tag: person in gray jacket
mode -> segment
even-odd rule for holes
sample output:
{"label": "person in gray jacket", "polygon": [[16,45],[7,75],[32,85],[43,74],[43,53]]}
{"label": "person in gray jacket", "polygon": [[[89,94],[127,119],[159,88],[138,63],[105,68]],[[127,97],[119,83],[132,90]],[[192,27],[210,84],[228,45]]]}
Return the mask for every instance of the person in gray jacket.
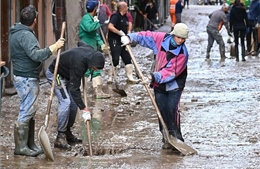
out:
{"label": "person in gray jacket", "polygon": [[219,46],[220,56],[221,56],[220,63],[221,66],[224,66],[225,58],[226,58],[225,53],[225,44],[223,40],[222,36],[219,32],[224,24],[229,36],[232,36],[228,25],[227,15],[226,14],[229,10],[229,5],[225,3],[223,5],[220,10],[217,10],[213,12],[209,15],[209,22],[207,26],[208,40],[208,42],[206,54],[206,59],[205,61],[209,64],[211,64],[210,56],[210,52],[214,42],[215,40]]}
{"label": "person in gray jacket", "polygon": [[41,49],[39,43],[33,30],[37,22],[37,13],[36,9],[32,4],[22,9],[20,16],[20,23],[15,23],[10,29],[9,39],[10,51],[11,60],[13,65],[14,85],[20,98],[20,110],[16,124],[15,122],[14,132],[15,148],[14,153],[15,155],[36,156],[43,153],[42,149],[36,145],[34,140],[35,122],[34,117],[36,113],[37,109],[37,103],[39,92],[40,71],[42,70],[43,61],[47,59],[55,52],[64,45],[64,39],[60,39],[55,43],[48,47]]}

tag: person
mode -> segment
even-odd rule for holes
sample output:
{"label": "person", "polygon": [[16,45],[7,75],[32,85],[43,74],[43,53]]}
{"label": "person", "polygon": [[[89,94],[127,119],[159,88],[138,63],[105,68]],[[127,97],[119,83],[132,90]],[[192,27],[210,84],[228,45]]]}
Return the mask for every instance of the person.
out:
{"label": "person", "polygon": [[66,150],[70,150],[71,148],[70,143],[80,143],[83,141],[72,134],[71,128],[74,124],[77,113],[78,108],[83,111],[83,119],[85,114],[90,115],[90,111],[83,101],[81,97],[81,93],[80,88],[81,84],[81,80],[87,70],[89,69],[94,71],[99,69],[103,69],[105,61],[103,54],[99,51],[96,51],[92,46],[88,45],[81,41],[78,43],[78,47],[73,48],[63,52],[61,54],[58,66],[57,77],[52,77],[55,69],[56,60],[55,58],[46,71],[46,78],[51,85],[53,79],[57,79],[57,83],[54,88],[54,92],[58,100],[58,123],[57,130],[58,134],[54,143],[54,147]]}
{"label": "person", "polygon": [[208,42],[207,48],[206,51],[206,57],[205,61],[209,64],[211,64],[210,53],[212,47],[215,40],[218,43],[219,47],[220,55],[221,57],[220,62],[220,66],[224,66],[225,58],[226,58],[225,53],[225,44],[223,40],[222,36],[219,32],[224,24],[229,36],[233,36],[232,35],[230,32],[226,13],[229,11],[229,5],[225,3],[224,3],[219,11],[218,9],[210,14],[209,15],[209,19],[210,19],[207,26]]}
{"label": "person", "polygon": [[36,114],[38,105],[39,88],[40,76],[40,71],[42,70],[43,62],[47,59],[60,48],[64,46],[64,39],[60,39],[53,44],[45,48],[41,49],[39,43],[33,30],[37,23],[37,13],[36,9],[33,5],[29,5],[22,9],[20,15],[20,22],[15,24],[11,26],[10,30],[9,39],[10,53],[12,64],[13,64],[14,86],[19,96],[20,100],[20,110],[18,115],[18,119],[14,126],[14,134],[15,148],[14,153],[15,155],[36,156],[43,153],[42,149],[36,145],[34,140],[35,124],[35,120],[34,118]]}
{"label": "person", "polygon": [[[121,41],[123,45],[126,45],[133,42],[137,43],[143,46],[152,49],[155,56],[155,66],[150,76],[148,76],[149,82],[154,91],[155,101],[161,113],[163,119],[169,131],[169,134],[177,138],[182,141],[184,141],[181,131],[180,122],[180,115],[178,111],[181,95],[184,89],[186,81],[187,75],[187,64],[189,55],[184,41],[188,38],[189,29],[187,25],[183,23],[177,23],[175,26],[173,31],[169,33],[145,31],[128,34],[128,35],[121,37]],[[162,133],[163,139],[163,148],[168,149],[174,148],[166,141],[165,136],[161,122],[159,120],[159,129]]]}
{"label": "person", "polygon": [[239,1],[241,0],[235,0],[230,13],[230,32],[234,32],[235,51],[236,59],[237,63],[239,60],[239,49],[238,51],[239,37],[240,39],[241,49],[242,57],[242,61],[245,61],[245,42],[244,44],[248,21],[247,14],[244,5]]}
{"label": "person", "polygon": [[[89,0],[86,4],[87,13],[83,16],[80,22],[79,29],[79,33],[78,33],[80,40],[81,40],[91,46],[96,50],[101,50],[106,53],[108,49],[106,45],[104,43],[100,36],[97,32],[98,29],[100,29],[100,24],[97,16],[96,15],[98,8],[99,3],[98,0]],[[92,85],[95,90],[96,98],[97,99],[103,99],[110,98],[110,95],[103,92],[102,89],[102,80],[103,82],[101,75],[102,74],[101,70],[94,71],[88,70],[85,75],[87,77],[91,76],[92,80]]]}
{"label": "person", "polygon": [[[101,26],[101,28],[105,36],[107,35],[107,25],[109,22],[110,17],[112,13],[109,8],[104,2],[103,4],[103,0],[101,0],[100,3],[100,5],[98,15],[99,22]],[[98,32],[100,36],[102,36],[100,32],[100,29],[98,29]]]}
{"label": "person", "polygon": [[[126,15],[128,11],[128,6],[126,2],[120,1],[118,4],[118,11],[112,14],[108,25],[108,31],[109,29],[108,36],[108,40],[111,52],[112,57],[113,65],[116,69],[116,67],[119,63],[119,56],[121,56],[125,66],[126,75],[129,82],[133,83],[137,83],[140,81],[133,78],[133,64],[132,64],[130,55],[125,49],[125,47],[121,47],[120,37],[129,32],[131,32],[128,19]],[[112,74],[113,70],[112,66],[109,71],[109,77],[108,82],[111,83],[113,79]]]}
{"label": "person", "polygon": [[145,15],[144,17],[145,12],[145,8],[146,4],[145,0],[136,0],[134,3],[134,9],[136,13],[135,20],[135,22],[134,27],[135,25],[135,30],[144,30],[144,21],[145,17],[144,19]]}
{"label": "person", "polygon": [[170,0],[169,3],[170,6],[169,11],[170,16],[171,20],[171,32],[173,30],[176,23],[176,5],[178,1],[179,0]]}
{"label": "person", "polygon": [[184,6],[183,0],[178,0],[178,2],[176,4],[176,13],[175,11],[176,19],[176,23],[181,23],[182,21],[181,20],[181,16]]}
{"label": "person", "polygon": [[128,19],[128,33],[131,33],[133,28],[133,18],[130,12],[128,11],[126,14],[126,15]]}
{"label": "person", "polygon": [[184,9],[187,4],[187,9],[189,9],[189,0],[184,0]]}
{"label": "person", "polygon": [[155,24],[157,23],[155,22],[159,20],[157,7],[156,7],[154,2],[153,1],[149,3],[147,8],[146,9],[145,14],[146,12],[145,16],[146,14],[145,18],[148,18],[152,23],[151,25],[151,23],[148,22],[147,29],[147,30],[154,31],[155,29],[153,25],[152,24]]}
{"label": "person", "polygon": [[112,12],[116,12],[117,10],[117,0],[112,0],[111,3]]}
{"label": "person", "polygon": [[[249,26],[248,31],[246,35],[247,47],[247,54],[251,54],[253,56],[257,56],[257,52],[259,49],[259,45],[260,47],[258,40],[259,42],[260,37],[258,37],[257,32],[258,28],[259,30],[260,20],[260,2],[257,0],[252,0],[251,2],[250,0],[250,5],[248,10],[249,10],[248,14]],[[252,50],[252,46],[254,46],[254,47]],[[252,40],[253,39],[253,43]],[[252,37],[253,35],[253,38]]]}

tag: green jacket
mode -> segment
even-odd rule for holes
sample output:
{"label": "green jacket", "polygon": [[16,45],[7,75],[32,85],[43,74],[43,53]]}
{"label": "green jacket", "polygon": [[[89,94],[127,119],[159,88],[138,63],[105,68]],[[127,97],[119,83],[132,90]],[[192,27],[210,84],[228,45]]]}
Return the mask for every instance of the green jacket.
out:
{"label": "green jacket", "polygon": [[49,48],[50,47],[48,47],[41,49],[38,41],[33,30],[27,26],[20,23],[15,23],[10,29],[9,39],[10,53],[11,58],[13,65],[13,71],[14,75],[25,77],[39,78],[40,71],[42,70],[43,61],[45,61],[52,54]]}
{"label": "green jacket", "polygon": [[86,43],[91,46],[96,50],[98,50],[103,43],[104,45],[104,43],[101,38],[97,32],[97,31],[100,27],[100,23],[98,22],[94,22],[93,16],[88,13],[86,13],[82,18],[80,23],[79,30],[79,36],[80,40],[84,41]]}

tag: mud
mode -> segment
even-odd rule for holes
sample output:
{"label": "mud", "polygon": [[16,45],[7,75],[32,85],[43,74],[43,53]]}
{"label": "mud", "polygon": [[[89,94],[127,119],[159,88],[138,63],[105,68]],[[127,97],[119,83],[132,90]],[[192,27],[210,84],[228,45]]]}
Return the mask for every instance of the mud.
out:
{"label": "mud", "polygon": [[[13,125],[17,118],[19,107],[19,99],[17,95],[3,97],[2,102],[0,144],[0,168],[131,168],[205,168],[209,169],[224,168],[245,168],[249,169],[260,168],[260,150],[259,141],[260,119],[259,115],[260,93],[259,85],[260,81],[260,61],[259,57],[246,57],[247,62],[237,62],[229,56],[230,45],[226,44],[226,66],[220,68],[218,47],[215,43],[210,54],[213,62],[210,67],[204,63],[207,40],[206,25],[208,21],[207,15],[212,11],[220,8],[220,6],[200,6],[190,5],[190,9],[184,9],[182,21],[190,27],[190,34],[186,42],[190,55],[188,66],[188,77],[186,87],[181,100],[181,124],[183,136],[186,143],[198,151],[198,155],[184,156],[170,150],[162,150],[162,137],[158,129],[158,122],[156,113],[146,90],[142,84],[133,85],[126,82],[124,67],[118,71],[118,84],[127,92],[127,97],[122,97],[113,91],[113,85],[107,85],[109,62],[107,58],[104,74],[104,90],[112,95],[111,99],[95,100],[90,81],[87,88],[88,98],[88,105],[94,114],[91,123],[93,154],[90,158],[86,132],[86,128],[79,113],[73,129],[73,133],[84,140],[83,144],[73,145],[72,151],[65,151],[53,148],[53,143],[56,137],[57,117],[57,101],[54,97],[47,131],[53,150],[55,162],[46,161],[44,154],[37,157],[14,156]],[[36,116],[36,133],[44,123],[48,100],[50,93],[50,85],[42,83],[39,104],[39,109]],[[153,57],[150,50],[137,46],[132,49],[144,76],[148,75]],[[170,32],[170,20],[168,19],[166,24],[158,30]],[[225,29],[221,31],[226,43],[228,36]],[[44,82],[45,78],[40,80]]]}

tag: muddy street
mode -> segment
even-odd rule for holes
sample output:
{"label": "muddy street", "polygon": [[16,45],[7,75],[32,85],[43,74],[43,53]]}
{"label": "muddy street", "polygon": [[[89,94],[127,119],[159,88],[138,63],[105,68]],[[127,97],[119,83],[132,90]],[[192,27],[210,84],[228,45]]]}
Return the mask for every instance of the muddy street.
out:
{"label": "muddy street", "polygon": [[[198,151],[198,155],[182,156],[169,150],[162,150],[162,136],[158,129],[158,122],[156,113],[147,92],[142,84],[127,84],[124,68],[120,68],[117,79],[120,87],[127,93],[127,97],[122,97],[113,91],[114,85],[107,85],[109,62],[108,57],[104,72],[104,90],[113,96],[109,99],[95,100],[94,93],[90,80],[87,84],[88,106],[94,114],[91,121],[93,156],[89,156],[86,128],[79,113],[73,128],[74,134],[83,139],[83,144],[74,145],[71,151],[64,151],[54,148],[53,144],[56,137],[57,118],[57,99],[54,97],[47,131],[55,158],[54,162],[46,161],[44,153],[36,157],[14,156],[14,147],[13,131],[19,108],[19,97],[15,95],[11,96],[5,95],[2,99],[2,109],[0,121],[1,125],[0,142],[0,168],[123,168],[127,169],[132,168],[173,168],[190,169],[203,168],[207,169],[226,168],[253,169],[260,168],[260,90],[259,86],[260,82],[260,57],[246,56],[246,62],[236,62],[229,54],[230,46],[226,43],[226,64],[223,68],[219,64],[220,56],[218,50],[218,45],[214,43],[211,53],[213,64],[209,67],[204,63],[207,43],[206,26],[208,22],[208,14],[215,10],[221,6],[204,6],[190,5],[190,9],[184,9],[181,20],[188,25],[190,29],[189,37],[186,41],[189,53],[188,74],[187,83],[181,101],[181,124],[183,136],[187,144]],[[50,84],[42,83],[39,101],[39,109],[36,115],[36,135],[44,122],[47,108],[47,103],[50,93]],[[149,74],[153,57],[150,50],[138,45],[132,49],[140,68],[145,76]],[[158,30],[170,32],[170,20],[168,19],[165,25]],[[224,27],[221,32],[225,42],[228,38],[227,32]],[[42,82],[46,81],[43,77]]]}

